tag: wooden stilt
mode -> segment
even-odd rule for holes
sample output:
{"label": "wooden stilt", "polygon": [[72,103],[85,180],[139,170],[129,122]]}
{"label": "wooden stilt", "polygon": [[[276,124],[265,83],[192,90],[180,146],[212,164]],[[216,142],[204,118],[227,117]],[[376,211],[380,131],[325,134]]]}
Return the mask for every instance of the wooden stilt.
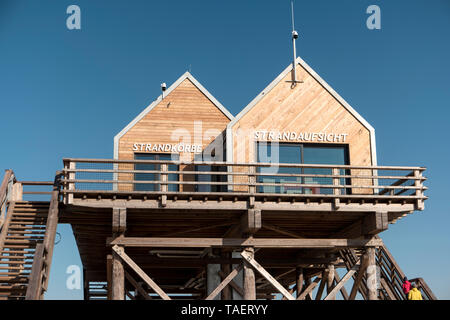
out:
{"label": "wooden stilt", "polygon": [[298,298],[300,295],[303,289],[304,276],[303,273],[303,268],[298,267],[297,269],[296,267],[296,297]]}
{"label": "wooden stilt", "polygon": [[113,261],[112,255],[107,255],[107,268],[106,272],[107,276],[107,299],[110,300],[112,299],[112,259]]}
{"label": "wooden stilt", "polygon": [[[244,300],[256,300],[256,293],[255,276],[253,268],[249,263],[245,262],[244,263]],[[254,257],[254,249],[250,247],[244,250],[251,259],[255,258]]]}
{"label": "wooden stilt", "polygon": [[364,276],[364,274],[368,264],[368,257],[367,253],[363,255],[361,259],[361,263],[355,280],[349,297],[349,300],[354,300],[355,298],[361,283]]}
{"label": "wooden stilt", "polygon": [[[328,264],[327,282],[327,295],[328,295],[332,292],[333,288],[334,279],[335,275],[335,269],[334,265],[330,264],[329,266]],[[330,296],[329,300],[335,300],[335,296]]]}
{"label": "wooden stilt", "polygon": [[85,300],[89,300],[89,282],[86,276],[86,270],[87,269],[83,268],[83,299]]}
{"label": "wooden stilt", "polygon": [[114,252],[113,251],[112,258],[112,300],[124,300],[125,298],[124,281],[124,269],[122,259]]}
{"label": "wooden stilt", "polygon": [[326,284],[328,275],[327,274],[327,270],[326,270],[322,272],[322,280],[321,280],[319,288],[316,294],[315,300],[320,300],[322,296],[324,290],[325,284]]}
{"label": "wooden stilt", "polygon": [[367,276],[368,298],[368,300],[378,300],[377,278],[376,269],[375,249],[374,247],[370,247],[366,249],[366,252],[368,257]]}
{"label": "wooden stilt", "polygon": [[[232,298],[232,293],[230,285],[226,285],[223,289],[221,293],[222,293],[222,300],[231,300]],[[230,264],[226,263],[221,265],[221,271],[224,272],[222,273],[227,275],[231,273],[231,268]],[[222,252],[222,258],[231,258],[231,256],[229,252]]]}

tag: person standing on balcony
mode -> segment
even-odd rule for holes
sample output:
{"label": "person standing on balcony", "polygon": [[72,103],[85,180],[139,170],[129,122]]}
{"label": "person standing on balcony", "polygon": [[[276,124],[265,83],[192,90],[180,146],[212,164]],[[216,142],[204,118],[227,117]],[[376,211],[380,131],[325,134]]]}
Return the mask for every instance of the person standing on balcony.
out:
{"label": "person standing on balcony", "polygon": [[408,297],[408,294],[411,289],[411,284],[408,280],[406,276],[403,279],[402,289],[406,297]]}
{"label": "person standing on balcony", "polygon": [[408,296],[408,300],[423,300],[421,293],[417,288],[417,286],[414,282],[412,285],[412,289],[409,291]]}

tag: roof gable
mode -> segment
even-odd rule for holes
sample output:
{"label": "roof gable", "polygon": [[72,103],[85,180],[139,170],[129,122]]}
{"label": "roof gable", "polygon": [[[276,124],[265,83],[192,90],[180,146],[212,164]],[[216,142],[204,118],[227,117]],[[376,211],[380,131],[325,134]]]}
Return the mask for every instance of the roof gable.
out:
{"label": "roof gable", "polygon": [[[217,107],[229,120],[233,120],[234,118],[231,113],[194,78],[189,72],[185,72],[182,76],[177,79],[164,93],[164,98],[166,97],[173,91],[178,87],[187,79],[202,93],[211,101],[213,105]],[[118,158],[118,144],[121,137],[123,136],[141,120],[157,106],[164,99],[162,94],[146,108],[114,137],[114,159]]]}
{"label": "roof gable", "polygon": [[[369,131],[370,135],[372,154],[372,164],[376,165],[375,131],[373,127],[354,109],[327,83],[303,60],[299,56],[295,62],[295,66],[299,65],[304,69],[333,97],[364,127]],[[228,149],[227,155],[231,157],[233,145],[232,142],[233,137],[231,133],[233,126],[251,110],[274,88],[293,70],[294,63],[293,65],[292,63],[279,75],[262,91],[227,125],[227,151]],[[230,157],[227,161],[231,161]]]}

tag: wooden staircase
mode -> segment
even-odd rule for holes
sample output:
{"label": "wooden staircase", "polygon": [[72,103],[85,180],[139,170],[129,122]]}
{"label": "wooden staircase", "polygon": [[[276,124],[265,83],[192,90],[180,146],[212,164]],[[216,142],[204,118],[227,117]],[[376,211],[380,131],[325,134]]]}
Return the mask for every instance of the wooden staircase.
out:
{"label": "wooden staircase", "polygon": [[[47,288],[58,221],[59,205],[60,175],[58,171],[53,182],[43,181],[17,181],[12,170],[7,170],[0,188],[0,300],[10,299],[15,300],[38,300],[42,299]],[[23,201],[23,194],[38,195],[50,195],[50,201]],[[22,186],[52,186],[52,191],[24,191]]]}
{"label": "wooden staircase", "polygon": [[8,209],[8,214],[2,229],[0,236],[0,299],[25,299],[36,251],[37,244],[43,243],[44,239],[50,203],[49,201],[19,201],[15,202],[11,202]]}
{"label": "wooden staircase", "polygon": [[[407,300],[402,290],[403,279],[405,275],[385,245],[383,245],[376,249],[376,264],[379,269],[380,279],[378,294],[378,299],[383,300]],[[346,266],[347,270],[350,270],[364,253],[354,249],[345,249],[340,252]],[[412,283],[415,282],[418,288],[422,293],[423,300],[437,300],[437,298],[422,278],[417,278],[408,280]],[[368,294],[367,281],[366,275],[364,275],[359,288],[360,293],[364,299],[367,299]],[[356,280],[356,274],[352,277]]]}

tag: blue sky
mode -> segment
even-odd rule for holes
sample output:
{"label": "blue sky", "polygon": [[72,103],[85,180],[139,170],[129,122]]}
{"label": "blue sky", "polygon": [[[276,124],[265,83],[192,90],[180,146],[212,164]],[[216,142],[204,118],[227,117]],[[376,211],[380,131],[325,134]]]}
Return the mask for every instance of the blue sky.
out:
{"label": "blue sky", "polygon": [[[12,168],[21,180],[50,180],[62,166],[62,157],[112,158],[113,152],[113,137],[160,93],[159,83],[165,82],[169,85],[188,69],[234,116],[291,62],[291,39],[290,1],[222,1],[210,0],[174,1],[0,0],[0,92],[1,144],[0,169]],[[446,0],[390,1],[370,0],[295,1],[296,27],[300,34],[296,52],[376,129],[378,163],[382,165],[427,166],[428,187],[426,209],[400,220],[381,236],[409,278],[423,277],[439,298],[450,299],[450,236],[448,230],[450,219],[448,192],[449,169],[450,63],[450,2]],[[68,290],[65,285],[67,265],[80,264],[70,227],[59,226],[63,240],[56,246],[47,298],[82,298],[82,290]],[[81,9],[81,30],[67,30],[66,25],[66,7],[76,3]],[[369,30],[366,26],[366,7],[376,3],[381,9],[381,30]]]}

